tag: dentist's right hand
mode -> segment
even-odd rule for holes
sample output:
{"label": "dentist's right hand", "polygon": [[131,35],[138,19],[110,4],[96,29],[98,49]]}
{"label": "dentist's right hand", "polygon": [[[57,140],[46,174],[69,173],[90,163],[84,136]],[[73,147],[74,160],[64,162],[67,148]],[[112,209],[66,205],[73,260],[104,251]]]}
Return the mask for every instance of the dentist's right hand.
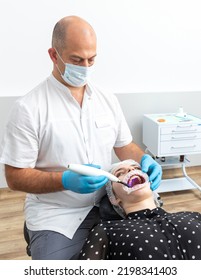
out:
{"label": "dentist's right hand", "polygon": [[[108,181],[108,178],[104,176],[89,176],[81,175],[72,171],[66,170],[68,171],[64,171],[62,175],[62,183],[65,190],[70,190],[77,193],[83,194],[92,193],[94,192],[105,185]],[[96,165],[88,164],[88,165],[96,168],[100,168],[100,166]]]}

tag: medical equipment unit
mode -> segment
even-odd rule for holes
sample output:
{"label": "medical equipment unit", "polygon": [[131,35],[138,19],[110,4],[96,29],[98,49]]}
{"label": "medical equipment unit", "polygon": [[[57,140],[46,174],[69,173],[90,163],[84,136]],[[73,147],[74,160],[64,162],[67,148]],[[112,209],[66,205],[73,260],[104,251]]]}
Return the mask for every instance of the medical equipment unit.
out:
{"label": "medical equipment unit", "polygon": [[189,189],[196,188],[201,191],[201,187],[198,185],[187,175],[185,167],[188,160],[185,155],[200,154],[201,152],[201,118],[196,117],[183,112],[183,109],[180,109],[178,113],[156,114],[145,114],[143,117],[143,144],[147,147],[146,151],[151,153],[162,167],[167,166],[172,167],[170,166],[179,165],[182,169],[184,177],[179,178],[162,180],[161,184],[157,191],[160,192]]}
{"label": "medical equipment unit", "polygon": [[117,177],[110,173],[101,169],[96,168],[91,166],[78,164],[68,164],[67,167],[67,169],[82,175],[93,176],[103,176],[107,177],[110,181],[115,182],[117,182],[122,184],[128,187],[130,187],[130,186],[123,182],[118,179]]}

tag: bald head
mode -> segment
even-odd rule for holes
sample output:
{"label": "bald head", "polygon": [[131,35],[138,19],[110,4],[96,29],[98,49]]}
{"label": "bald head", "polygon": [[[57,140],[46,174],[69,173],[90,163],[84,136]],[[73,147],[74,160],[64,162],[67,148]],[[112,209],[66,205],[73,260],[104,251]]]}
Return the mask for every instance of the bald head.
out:
{"label": "bald head", "polygon": [[69,47],[67,45],[81,43],[81,41],[86,40],[90,43],[90,40],[96,40],[96,35],[94,30],[90,24],[88,22],[81,18],[77,16],[68,16],[61,19],[61,20],[57,22],[54,28],[52,38],[52,47],[57,49],[60,52],[64,51],[62,50]]}

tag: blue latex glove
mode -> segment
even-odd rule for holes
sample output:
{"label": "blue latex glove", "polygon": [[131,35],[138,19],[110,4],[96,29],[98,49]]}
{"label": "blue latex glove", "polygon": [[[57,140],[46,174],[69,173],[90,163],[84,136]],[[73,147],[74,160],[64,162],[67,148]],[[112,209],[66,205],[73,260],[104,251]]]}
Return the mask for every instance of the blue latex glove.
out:
{"label": "blue latex glove", "polygon": [[[68,171],[64,171],[62,175],[62,183],[64,187],[64,189],[73,191],[74,192],[83,194],[92,193],[94,192],[105,185],[108,181],[108,178],[104,176],[89,176],[81,175],[77,173],[67,170]],[[96,168],[100,168],[100,166],[96,165],[88,164],[86,165],[91,166]]]}
{"label": "blue latex glove", "polygon": [[151,186],[150,187],[152,191],[156,190],[159,186],[161,181],[162,175],[162,169],[161,167],[150,155],[146,154],[142,157],[141,161],[140,166],[141,164],[141,170],[145,173],[147,173],[149,177],[149,181],[151,182]]}

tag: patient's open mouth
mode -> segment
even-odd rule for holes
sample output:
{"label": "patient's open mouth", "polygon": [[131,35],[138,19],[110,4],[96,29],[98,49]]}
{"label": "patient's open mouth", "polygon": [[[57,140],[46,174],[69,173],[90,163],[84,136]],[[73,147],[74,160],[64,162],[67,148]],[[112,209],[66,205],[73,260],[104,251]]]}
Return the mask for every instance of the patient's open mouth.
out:
{"label": "patient's open mouth", "polygon": [[145,186],[148,181],[149,181],[148,178],[147,174],[144,173],[140,170],[136,170],[138,169],[134,170],[133,170],[127,174],[126,175],[123,180],[123,182],[128,183],[126,184],[130,186],[128,187],[124,187],[128,190],[133,191],[141,188]]}
{"label": "patient's open mouth", "polygon": [[145,178],[139,175],[134,175],[130,177],[127,183],[130,187],[134,187],[136,185],[141,184],[145,182]]}

